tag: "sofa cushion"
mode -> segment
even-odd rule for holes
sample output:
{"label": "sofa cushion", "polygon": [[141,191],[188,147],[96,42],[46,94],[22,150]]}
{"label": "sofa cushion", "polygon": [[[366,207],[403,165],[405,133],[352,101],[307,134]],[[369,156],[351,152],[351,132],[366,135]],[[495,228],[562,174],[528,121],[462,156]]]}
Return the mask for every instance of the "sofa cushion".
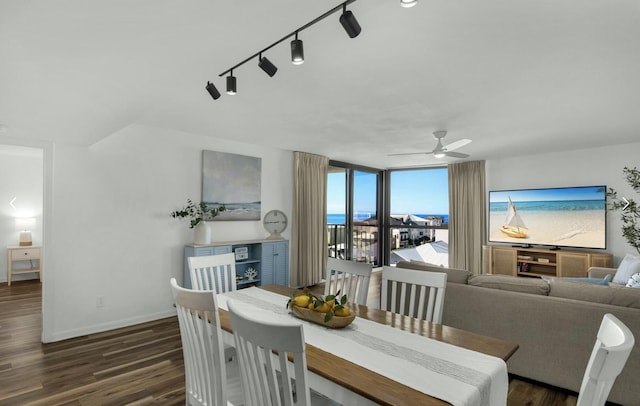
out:
{"label": "sofa cushion", "polygon": [[549,291],[549,284],[541,279],[537,278],[521,277],[502,275],[489,274],[491,275],[478,275],[470,278],[468,282],[469,285],[477,286],[523,293],[542,295],[548,295]]}
{"label": "sofa cushion", "polygon": [[617,284],[624,285],[626,284],[631,276],[637,273],[640,273],[640,256],[631,255],[627,253],[619,265],[612,282]]}
{"label": "sofa cushion", "polygon": [[596,303],[608,304],[617,306],[637,308],[640,309],[640,290],[616,285],[604,286],[572,282],[556,278],[549,280],[550,287],[549,296],[558,297]]}
{"label": "sofa cushion", "polygon": [[548,282],[552,279],[559,279],[564,281],[584,283],[595,284],[597,285],[608,286],[611,279],[611,275],[609,274],[603,278],[599,278],[577,277],[566,277],[562,278],[548,277],[541,277]]}
{"label": "sofa cushion", "polygon": [[447,274],[447,283],[459,283],[466,284],[471,274],[471,272],[464,270],[452,268],[448,268],[426,263],[425,262],[415,261],[401,261],[396,264],[397,267],[420,270],[435,272],[443,272]]}

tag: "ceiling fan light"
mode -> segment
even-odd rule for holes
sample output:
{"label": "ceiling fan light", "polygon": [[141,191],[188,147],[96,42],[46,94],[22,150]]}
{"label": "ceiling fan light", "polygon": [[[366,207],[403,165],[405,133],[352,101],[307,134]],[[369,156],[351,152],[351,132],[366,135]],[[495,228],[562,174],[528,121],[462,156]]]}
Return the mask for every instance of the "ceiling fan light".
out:
{"label": "ceiling fan light", "polygon": [[410,8],[416,5],[418,1],[419,0],[400,0],[400,5],[405,8]]}
{"label": "ceiling fan light", "polygon": [[437,158],[442,158],[446,156],[446,155],[444,151],[436,151],[438,152],[434,152],[434,157]]}

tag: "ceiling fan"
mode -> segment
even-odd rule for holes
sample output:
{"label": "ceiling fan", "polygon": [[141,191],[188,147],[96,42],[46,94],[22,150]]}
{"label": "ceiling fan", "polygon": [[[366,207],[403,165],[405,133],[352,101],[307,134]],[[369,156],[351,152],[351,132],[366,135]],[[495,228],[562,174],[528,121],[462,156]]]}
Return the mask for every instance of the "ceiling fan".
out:
{"label": "ceiling fan", "polygon": [[470,155],[458,152],[454,152],[452,151],[468,144],[472,141],[468,139],[462,139],[451,143],[445,146],[442,143],[443,138],[447,135],[447,131],[436,131],[432,134],[437,140],[436,147],[432,151],[426,152],[417,152],[403,153],[389,154],[389,156],[411,155],[420,154],[433,154],[435,158],[442,158],[446,156],[450,157],[461,158],[466,158]]}

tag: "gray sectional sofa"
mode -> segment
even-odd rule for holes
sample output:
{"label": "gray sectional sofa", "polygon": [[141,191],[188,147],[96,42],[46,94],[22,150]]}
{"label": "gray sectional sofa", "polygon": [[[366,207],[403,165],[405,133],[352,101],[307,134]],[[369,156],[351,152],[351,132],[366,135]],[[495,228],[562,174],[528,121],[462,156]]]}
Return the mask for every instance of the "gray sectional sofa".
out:
{"label": "gray sectional sofa", "polygon": [[[596,335],[604,314],[611,313],[624,322],[632,331],[637,342],[623,371],[616,381],[609,397],[609,401],[628,406],[640,405],[640,289],[617,286],[603,286],[553,278],[548,281],[536,278],[489,275],[472,276],[466,271],[434,266],[419,262],[400,262],[396,266],[414,269],[443,272],[448,274],[443,320],[443,324],[517,343],[520,347],[507,362],[509,373],[573,391],[578,392],[586,366],[596,339]],[[597,277],[604,277],[602,270]]]}

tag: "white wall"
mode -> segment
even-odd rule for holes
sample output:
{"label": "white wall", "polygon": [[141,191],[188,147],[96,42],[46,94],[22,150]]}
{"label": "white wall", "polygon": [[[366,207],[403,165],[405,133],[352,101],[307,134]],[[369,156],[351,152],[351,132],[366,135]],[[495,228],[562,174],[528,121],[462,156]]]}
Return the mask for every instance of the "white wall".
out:
{"label": "white wall", "polygon": [[[43,297],[44,328],[43,341],[53,341],[168,316],[174,313],[168,281],[171,276],[182,280],[183,245],[192,241],[194,235],[185,222],[170,218],[169,213],[185,204],[187,198],[199,200],[201,187],[201,153],[205,149],[262,157],[262,211],[278,208],[290,215],[292,190],[292,152],[284,151],[169,130],[133,125],[88,148],[69,145],[44,145],[45,252],[45,264]],[[487,189],[605,184],[628,196],[638,198],[625,182],[622,173],[623,166],[638,166],[640,143],[610,147],[487,161]],[[261,221],[248,222],[213,222],[214,241],[262,238],[266,236]],[[621,237],[619,215],[611,213],[608,218],[608,251],[615,255],[617,264],[624,254],[633,250]],[[96,308],[97,296],[104,297],[104,307]],[[283,235],[290,238],[290,227]],[[0,167],[3,181],[6,171]]]}
{"label": "white wall", "polygon": [[[631,167],[640,166],[640,143],[633,143],[600,148],[586,149],[564,152],[554,152],[546,154],[491,160],[487,162],[487,190],[495,190],[517,188],[534,188],[605,185],[618,191],[619,195],[630,197],[638,201],[640,197],[625,181],[622,170],[626,166]],[[621,224],[619,212],[608,212],[607,217],[607,247],[605,251],[614,255],[614,262],[616,266],[626,253],[638,253],[626,241],[621,234]]]}
{"label": "white wall", "polygon": [[[43,195],[43,149],[9,145],[0,145],[0,248],[0,282],[7,282],[7,254],[4,247],[11,245],[18,245],[20,230],[15,218],[29,218],[33,225],[28,228],[32,235],[33,245],[42,245]],[[37,278],[37,273],[13,275],[12,280],[32,279]],[[29,264],[22,262],[14,262],[15,269],[27,268]]]}
{"label": "white wall", "polygon": [[[183,245],[193,241],[193,232],[185,221],[170,218],[169,213],[185,205],[188,197],[199,202],[201,193],[201,156],[204,149],[262,157],[262,212],[277,208],[290,215],[292,188],[292,152],[244,144],[170,130],[133,125],[88,148],[58,144],[55,148],[53,178],[51,235],[43,296],[45,317],[44,341],[53,341],[172,315],[174,311],[168,280],[175,276],[181,283],[183,272]],[[260,221],[212,222],[213,241],[265,238],[267,234]],[[98,296],[103,297],[104,307],[96,307]],[[291,235],[289,228],[284,234],[286,239]]]}

